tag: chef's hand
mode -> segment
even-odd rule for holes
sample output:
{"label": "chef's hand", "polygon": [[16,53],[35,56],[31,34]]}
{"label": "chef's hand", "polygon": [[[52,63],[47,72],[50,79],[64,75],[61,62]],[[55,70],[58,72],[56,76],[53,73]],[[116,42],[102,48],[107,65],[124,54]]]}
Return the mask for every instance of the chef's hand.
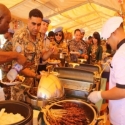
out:
{"label": "chef's hand", "polygon": [[94,91],[90,93],[88,97],[88,98],[91,102],[95,103],[102,99],[101,92],[102,91]]}

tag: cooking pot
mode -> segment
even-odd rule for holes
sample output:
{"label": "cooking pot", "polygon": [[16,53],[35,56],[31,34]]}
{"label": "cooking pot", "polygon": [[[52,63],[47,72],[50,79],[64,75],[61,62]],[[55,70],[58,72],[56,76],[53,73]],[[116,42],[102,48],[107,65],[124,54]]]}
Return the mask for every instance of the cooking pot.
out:
{"label": "cooking pot", "polygon": [[33,87],[29,89],[25,92],[25,100],[26,102],[31,104],[32,106],[39,107],[43,107],[47,105],[49,103],[50,103],[54,102],[63,98],[64,96],[60,98],[51,100],[41,99],[42,98],[37,98],[37,90],[38,88],[37,87]]}
{"label": "cooking pot", "polygon": [[33,106],[43,107],[49,102],[46,100],[38,99],[37,96],[37,89],[39,88],[35,87],[33,87],[29,89],[25,92],[25,100],[26,102],[31,104]]}
{"label": "cooking pot", "polygon": [[33,112],[32,108],[28,105],[22,102],[16,101],[11,101],[7,100],[5,101],[0,101],[0,110],[3,108],[5,108],[5,112],[10,113],[16,114],[17,113],[21,114],[24,118],[25,116],[25,119],[19,122],[18,122],[10,125],[33,125]]}
{"label": "cooking pot", "polygon": [[47,105],[45,109],[43,109],[43,118],[46,125],[51,125],[48,120],[47,116],[48,112],[48,110],[53,109],[58,109],[62,102],[63,103],[72,102],[72,103],[80,105],[78,106],[82,108],[83,108],[86,116],[89,121],[89,125],[93,125],[97,124],[98,120],[98,114],[97,109],[94,105],[94,107],[88,103],[81,100],[67,99],[68,100],[64,100],[53,103],[51,105]]}

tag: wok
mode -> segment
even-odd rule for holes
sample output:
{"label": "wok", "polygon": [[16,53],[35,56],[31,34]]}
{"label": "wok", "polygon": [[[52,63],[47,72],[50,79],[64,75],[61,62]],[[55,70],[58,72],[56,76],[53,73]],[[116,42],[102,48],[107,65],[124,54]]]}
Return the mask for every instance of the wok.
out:
{"label": "wok", "polygon": [[66,99],[68,100],[64,100],[53,103],[50,105],[46,106],[46,109],[48,109],[43,111],[44,112],[43,115],[44,120],[46,125],[51,125],[48,120],[47,117],[47,110],[51,109],[52,108],[54,108],[55,110],[56,106],[57,106],[57,110],[59,107],[57,105],[59,105],[63,102],[72,102],[77,104],[81,107],[85,109],[84,110],[86,116],[89,121],[89,125],[93,125],[97,124],[97,120],[98,114],[96,109],[95,111],[96,108],[92,106],[86,102],[85,102],[81,100],[80,100]]}

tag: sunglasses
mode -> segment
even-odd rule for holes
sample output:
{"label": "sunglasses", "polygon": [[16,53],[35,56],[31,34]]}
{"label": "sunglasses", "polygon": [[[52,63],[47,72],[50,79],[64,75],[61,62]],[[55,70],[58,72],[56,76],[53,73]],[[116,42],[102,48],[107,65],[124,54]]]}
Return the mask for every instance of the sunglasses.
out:
{"label": "sunglasses", "polygon": [[62,37],[62,34],[55,34],[55,36],[59,36]]}

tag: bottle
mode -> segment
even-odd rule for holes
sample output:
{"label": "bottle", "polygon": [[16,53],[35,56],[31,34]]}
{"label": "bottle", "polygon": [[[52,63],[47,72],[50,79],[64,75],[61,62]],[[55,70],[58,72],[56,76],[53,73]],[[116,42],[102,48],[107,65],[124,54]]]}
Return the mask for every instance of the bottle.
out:
{"label": "bottle", "polygon": [[64,67],[65,63],[64,53],[63,55],[62,51],[60,51],[59,58],[61,62],[62,67]]}
{"label": "bottle", "polygon": [[65,67],[69,67],[69,64],[66,60],[65,63]]}
{"label": "bottle", "polygon": [[17,76],[19,71],[23,68],[23,66],[17,63],[13,65],[11,69],[7,74],[8,81],[9,79],[11,82],[15,80]]}

